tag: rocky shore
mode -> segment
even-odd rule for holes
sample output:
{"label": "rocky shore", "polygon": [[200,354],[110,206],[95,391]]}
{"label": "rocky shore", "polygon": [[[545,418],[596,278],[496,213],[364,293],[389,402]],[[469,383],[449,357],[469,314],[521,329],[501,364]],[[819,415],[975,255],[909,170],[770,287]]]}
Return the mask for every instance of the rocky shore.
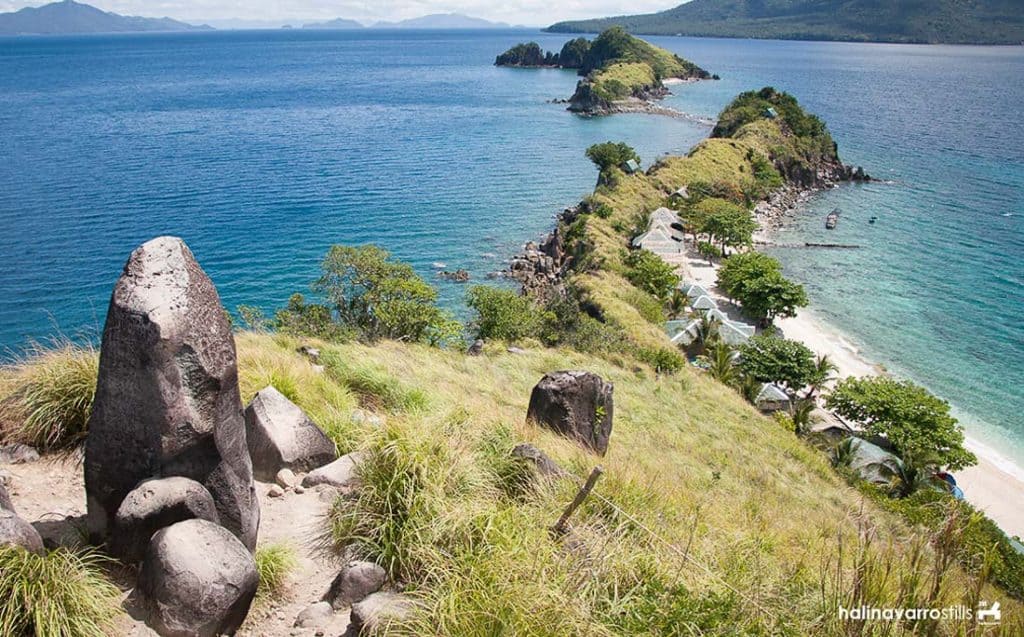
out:
{"label": "rocky shore", "polygon": [[554,229],[538,243],[532,241],[525,243],[522,253],[512,258],[507,273],[508,277],[520,283],[523,293],[541,300],[564,294],[564,279],[574,260],[567,250],[563,228],[573,223],[583,211],[580,205],[565,209],[558,215]]}

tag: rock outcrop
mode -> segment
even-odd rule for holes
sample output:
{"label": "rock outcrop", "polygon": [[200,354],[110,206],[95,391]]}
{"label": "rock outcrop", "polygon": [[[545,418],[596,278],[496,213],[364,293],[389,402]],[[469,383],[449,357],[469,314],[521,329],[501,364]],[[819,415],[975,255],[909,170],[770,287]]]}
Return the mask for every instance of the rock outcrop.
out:
{"label": "rock outcrop", "polygon": [[223,527],[205,520],[195,519],[177,523],[158,532],[149,544],[139,576],[138,587],[146,602],[149,610],[148,624],[163,637],[210,637],[223,634],[233,634],[245,619],[256,592],[259,578],[255,562],[247,547]]}
{"label": "rock outcrop", "polygon": [[511,261],[509,268],[509,277],[522,284],[523,292],[542,302],[558,296],[565,296],[563,281],[565,274],[573,265],[573,258],[567,249],[564,228],[575,222],[583,210],[579,208],[567,208],[559,216],[555,229],[538,244],[532,241],[525,244],[522,253]]}
{"label": "rock outcrop", "polygon": [[363,600],[370,595],[379,592],[386,579],[386,572],[382,567],[372,562],[356,561],[347,564],[334,579],[324,600],[329,602],[334,609],[343,609]]}
{"label": "rock outcrop", "polygon": [[214,286],[181,239],[160,236],[133,251],[113,291],[103,335],[97,389],[86,442],[85,471],[90,536],[96,541],[106,540],[113,529],[115,515],[126,495],[144,480],[156,477],[184,476],[200,483],[211,493],[221,522],[251,550],[255,547],[259,516],[239,392],[235,346],[228,320]]}
{"label": "rock outcrop", "polygon": [[161,529],[189,519],[201,519],[219,524],[219,518],[213,498],[204,486],[193,480],[181,476],[145,481],[127,495],[116,513],[114,530],[110,542],[111,553],[129,565],[142,559],[153,535]]}
{"label": "rock outcrop", "polygon": [[255,477],[265,481],[272,481],[281,469],[303,472],[323,466],[337,459],[337,452],[334,444],[315,423],[311,421],[303,411],[275,388],[270,386],[257,393],[245,411],[246,437]]}
{"label": "rock outcrop", "polygon": [[16,513],[12,500],[6,488],[3,484],[0,484],[0,510],[4,510]]}
{"label": "rock outcrop", "polygon": [[554,461],[541,450],[535,446],[529,443],[520,443],[513,448],[511,452],[512,457],[529,463],[541,477],[559,477],[567,473]]}
{"label": "rock outcrop", "polygon": [[601,455],[606,453],[612,429],[613,411],[613,386],[595,374],[584,371],[559,371],[547,374],[533,389],[528,408],[527,419],[577,441],[587,448]]}

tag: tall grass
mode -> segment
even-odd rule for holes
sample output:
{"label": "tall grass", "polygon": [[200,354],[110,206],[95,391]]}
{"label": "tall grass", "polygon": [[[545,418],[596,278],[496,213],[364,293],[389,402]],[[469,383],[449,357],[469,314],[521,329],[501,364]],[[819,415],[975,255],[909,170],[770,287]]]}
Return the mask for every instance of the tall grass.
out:
{"label": "tall grass", "polygon": [[77,554],[62,548],[41,557],[17,547],[0,546],[0,635],[15,637],[34,635],[38,637],[105,637],[114,633],[115,623],[121,614],[120,605],[121,592],[104,576],[103,569],[109,562],[108,558],[89,552]]}
{"label": "tall grass", "polygon": [[272,598],[280,596],[286,586],[290,574],[294,571],[298,564],[297,554],[294,548],[287,544],[278,543],[259,547],[254,555],[259,577],[256,601],[260,603]]}
{"label": "tall grass", "polygon": [[37,447],[42,451],[68,449],[81,443],[84,439],[95,393],[98,373],[98,353],[93,347],[74,344],[66,340],[61,340],[48,347],[36,345],[19,361],[0,370],[0,438]]}

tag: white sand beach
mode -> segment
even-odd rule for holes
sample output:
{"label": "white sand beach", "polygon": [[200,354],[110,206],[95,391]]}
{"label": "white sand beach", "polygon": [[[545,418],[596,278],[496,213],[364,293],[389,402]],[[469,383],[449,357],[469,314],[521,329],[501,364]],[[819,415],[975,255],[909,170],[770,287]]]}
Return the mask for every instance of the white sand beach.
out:
{"label": "white sand beach", "polygon": [[[1008,535],[1024,537],[1024,471],[992,449],[967,437],[967,447],[979,457],[979,464],[956,473],[956,478],[967,499],[999,524]],[[776,320],[776,325],[787,338],[802,342],[818,355],[826,355],[837,365],[839,377],[870,375],[884,373],[884,368],[865,359],[854,346],[810,311],[804,309],[796,317]],[[738,308],[729,302],[715,285],[717,266],[709,266],[706,260],[698,256],[688,241],[687,259],[679,265],[679,272],[684,281],[699,283],[718,301],[720,308],[728,314],[739,316]]]}

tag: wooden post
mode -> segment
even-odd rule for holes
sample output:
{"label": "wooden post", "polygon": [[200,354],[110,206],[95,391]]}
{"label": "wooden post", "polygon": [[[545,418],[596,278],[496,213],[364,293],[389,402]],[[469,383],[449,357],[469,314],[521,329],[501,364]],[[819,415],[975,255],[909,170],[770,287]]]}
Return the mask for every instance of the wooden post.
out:
{"label": "wooden post", "polygon": [[565,535],[567,531],[566,527],[568,520],[573,513],[583,502],[592,490],[604,470],[598,465],[592,471],[584,484],[578,492],[570,504],[566,508],[557,522],[551,529],[552,536],[557,539]]}

